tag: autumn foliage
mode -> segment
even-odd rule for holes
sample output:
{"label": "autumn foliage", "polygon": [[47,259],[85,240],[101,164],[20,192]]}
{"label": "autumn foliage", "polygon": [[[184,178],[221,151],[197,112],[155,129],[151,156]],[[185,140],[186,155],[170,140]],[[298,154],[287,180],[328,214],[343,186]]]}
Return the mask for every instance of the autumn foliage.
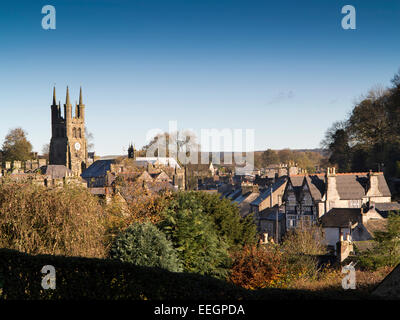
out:
{"label": "autumn foliage", "polygon": [[233,261],[233,265],[231,270],[230,279],[233,283],[247,289],[257,289],[276,286],[282,281],[285,271],[281,262],[282,258],[281,254],[274,245],[269,245],[267,246],[246,246],[241,250],[237,251],[232,255]]}
{"label": "autumn foliage", "polygon": [[103,211],[97,200],[85,189],[78,187],[68,187],[51,189],[25,182],[6,183],[0,184],[0,247],[13,249],[32,254],[46,254],[72,256],[99,257],[105,257],[104,242]]}

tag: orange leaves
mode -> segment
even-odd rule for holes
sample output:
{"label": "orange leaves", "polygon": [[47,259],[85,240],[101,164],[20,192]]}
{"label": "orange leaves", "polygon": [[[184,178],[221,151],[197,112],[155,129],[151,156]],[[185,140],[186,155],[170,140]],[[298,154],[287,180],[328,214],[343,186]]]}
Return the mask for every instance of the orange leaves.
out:
{"label": "orange leaves", "polygon": [[241,250],[236,252],[232,255],[234,262],[231,271],[230,280],[234,283],[247,289],[256,289],[276,286],[282,278],[283,274],[283,269],[281,261],[281,253],[274,247],[276,246],[262,246],[258,247],[254,246],[249,247],[245,247]]}

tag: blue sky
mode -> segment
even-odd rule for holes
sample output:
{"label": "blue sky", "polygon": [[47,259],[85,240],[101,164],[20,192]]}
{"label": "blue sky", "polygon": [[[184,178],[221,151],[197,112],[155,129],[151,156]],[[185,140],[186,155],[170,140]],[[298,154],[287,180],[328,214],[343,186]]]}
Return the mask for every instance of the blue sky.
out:
{"label": "blue sky", "polygon": [[[326,130],[335,120],[342,120],[352,108],[354,100],[377,84],[387,86],[400,65],[400,0],[373,1],[271,1],[242,0],[94,1],[48,1],[1,1],[0,6],[0,59],[1,63],[0,92],[0,143],[10,128],[21,126],[27,131],[35,150],[39,151],[50,139],[50,110],[52,87],[56,83],[57,99],[64,103],[66,86],[69,85],[72,102],[78,99],[79,88],[82,84],[86,107],[87,127],[94,134],[96,154],[122,154],[131,140],[139,147],[145,144],[146,132],[152,128],[168,129],[168,121],[176,120],[180,129],[191,128],[199,133],[201,128],[255,129],[255,149],[276,148],[317,148]],[[343,30],[341,26],[341,8],[347,4],[354,5],[357,15],[357,30]],[[56,30],[41,29],[42,6],[52,4],[56,9]]]}

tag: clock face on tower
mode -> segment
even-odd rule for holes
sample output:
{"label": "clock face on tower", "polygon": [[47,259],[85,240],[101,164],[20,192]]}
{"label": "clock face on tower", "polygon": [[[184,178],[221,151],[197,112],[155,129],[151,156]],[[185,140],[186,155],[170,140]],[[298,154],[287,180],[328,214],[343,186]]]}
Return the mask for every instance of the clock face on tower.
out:
{"label": "clock face on tower", "polygon": [[75,146],[75,150],[79,151],[81,147],[80,143],[78,142],[76,142],[74,146]]}

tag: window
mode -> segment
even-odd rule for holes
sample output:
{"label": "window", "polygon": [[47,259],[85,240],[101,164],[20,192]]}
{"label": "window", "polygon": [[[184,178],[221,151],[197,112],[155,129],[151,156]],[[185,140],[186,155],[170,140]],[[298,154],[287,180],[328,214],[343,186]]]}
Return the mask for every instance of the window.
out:
{"label": "window", "polygon": [[297,216],[295,215],[287,215],[287,226],[288,230],[290,228],[295,228],[297,225]]}
{"label": "window", "polygon": [[73,128],[73,137],[76,138],[77,136],[76,128]]}

